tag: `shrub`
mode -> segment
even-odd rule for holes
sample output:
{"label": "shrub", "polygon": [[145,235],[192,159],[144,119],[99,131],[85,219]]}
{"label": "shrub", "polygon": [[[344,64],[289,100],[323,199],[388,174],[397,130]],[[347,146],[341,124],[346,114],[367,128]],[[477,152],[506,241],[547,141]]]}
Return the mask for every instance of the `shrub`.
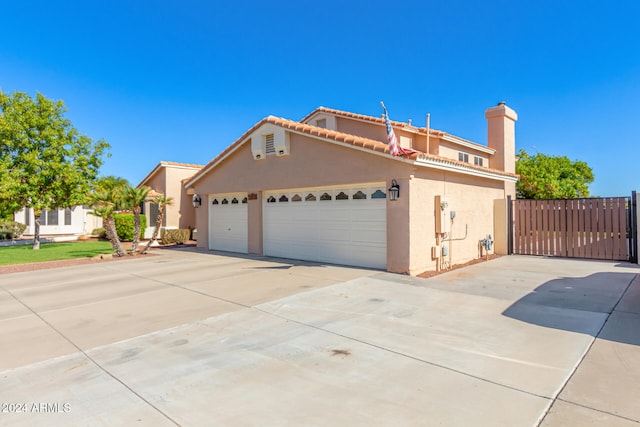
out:
{"label": "shrub", "polygon": [[[134,219],[134,215],[130,213],[119,213],[114,215],[114,219],[117,233],[120,241],[127,242],[133,241]],[[140,232],[142,238],[146,227],[146,215],[140,215]]]}
{"label": "shrub", "polygon": [[106,233],[105,228],[95,228],[94,230],[93,228],[91,235],[96,236],[101,239],[106,239]]}
{"label": "shrub", "polygon": [[189,229],[163,229],[161,232],[161,239],[164,244],[172,244],[170,243],[182,244],[189,240],[191,232]]}
{"label": "shrub", "polygon": [[11,220],[0,220],[0,240],[10,239],[14,239],[20,237],[26,229],[26,225],[21,223],[16,222]]}

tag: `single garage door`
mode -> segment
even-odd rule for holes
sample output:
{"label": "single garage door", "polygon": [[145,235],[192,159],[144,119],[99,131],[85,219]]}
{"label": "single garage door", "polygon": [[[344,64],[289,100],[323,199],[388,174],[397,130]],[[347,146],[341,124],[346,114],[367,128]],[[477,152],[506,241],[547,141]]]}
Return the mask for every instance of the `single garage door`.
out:
{"label": "single garage door", "polygon": [[248,220],[247,197],[246,193],[240,193],[238,194],[215,194],[209,196],[209,249],[243,253],[248,253]]}
{"label": "single garage door", "polygon": [[263,199],[263,221],[264,237],[263,246],[265,255],[358,266],[386,269],[386,192],[384,184],[340,188],[298,189],[264,193]]}

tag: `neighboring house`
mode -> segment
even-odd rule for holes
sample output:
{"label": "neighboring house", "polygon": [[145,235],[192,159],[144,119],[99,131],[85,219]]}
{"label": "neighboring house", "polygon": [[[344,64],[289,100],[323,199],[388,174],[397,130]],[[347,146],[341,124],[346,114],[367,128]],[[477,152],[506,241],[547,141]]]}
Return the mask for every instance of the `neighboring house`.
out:
{"label": "neighboring house", "polygon": [[[478,258],[481,252],[480,242],[489,235],[498,236],[496,243],[502,248],[506,242],[506,216],[501,210],[508,195],[515,198],[515,111],[501,103],[485,112],[488,123],[488,145],[484,146],[441,131],[416,127],[407,123],[391,122],[400,145],[416,151],[408,156],[394,157],[390,155],[384,119],[319,107],[299,122],[270,116],[260,121],[185,182],[186,191],[202,198],[202,206],[196,210],[195,224],[198,230],[198,246],[210,249],[377,268],[394,272],[415,274]],[[399,189],[397,200],[390,200],[393,190]]]}
{"label": "neighboring house", "polygon": [[[195,213],[191,195],[187,195],[183,182],[194,175],[203,165],[186,164],[166,161],[162,161],[138,184],[138,188],[145,185],[151,188],[154,192],[162,194],[173,199],[173,205],[167,206],[163,221],[162,228],[173,229],[195,229]],[[148,201],[144,203],[143,212],[147,218],[147,227],[144,234],[145,238],[150,238],[153,232],[158,215],[158,206]]]}
{"label": "neighboring house", "polygon": [[[66,235],[71,236],[86,235],[90,235],[94,229],[102,227],[102,219],[91,214],[92,208],[88,206],[75,206],[71,208],[43,211],[40,217],[40,234],[44,236],[57,236]],[[20,211],[14,214],[14,221],[22,223],[27,226],[23,235],[30,236],[35,234],[35,221],[33,209],[27,208]]]}

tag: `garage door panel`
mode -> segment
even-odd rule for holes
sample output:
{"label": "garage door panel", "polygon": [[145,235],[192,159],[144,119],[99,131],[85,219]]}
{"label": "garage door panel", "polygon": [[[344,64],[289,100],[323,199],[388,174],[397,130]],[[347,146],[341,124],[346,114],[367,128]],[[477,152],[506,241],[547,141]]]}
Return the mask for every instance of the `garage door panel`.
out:
{"label": "garage door panel", "polygon": [[[378,194],[384,194],[384,189],[359,187],[355,189],[306,189],[269,193],[265,195],[264,200],[276,200],[264,205],[264,251],[266,255],[378,268],[386,268],[386,199],[373,199],[369,196],[379,190]],[[300,195],[301,202],[291,202],[295,195]],[[321,200],[321,197],[331,197],[331,200]],[[288,202],[278,202],[287,198]],[[348,200],[339,200],[348,196]]]}
{"label": "garage door panel", "polygon": [[247,195],[241,194],[235,194],[213,195],[209,197],[209,249],[243,253],[248,253],[248,214],[247,203],[241,202]]}

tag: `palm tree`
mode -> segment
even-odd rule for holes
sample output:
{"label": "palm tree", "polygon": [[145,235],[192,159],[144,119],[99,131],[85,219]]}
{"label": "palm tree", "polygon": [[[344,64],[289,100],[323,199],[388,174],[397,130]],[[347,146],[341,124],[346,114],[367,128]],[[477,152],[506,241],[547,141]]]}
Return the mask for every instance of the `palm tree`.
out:
{"label": "palm tree", "polygon": [[126,256],[126,254],[122,247],[116,231],[114,216],[116,203],[114,201],[114,195],[109,191],[100,189],[96,191],[90,196],[93,209],[93,214],[97,216],[102,217],[106,235],[111,244],[113,249],[118,257]]}
{"label": "palm tree", "polygon": [[173,199],[170,197],[168,197],[164,194],[155,194],[151,202],[158,206],[158,215],[155,226],[153,234],[151,238],[147,243],[145,247],[140,253],[146,254],[150,247],[153,242],[156,241],[159,231],[162,225],[165,208],[173,204]]}
{"label": "palm tree", "polygon": [[116,230],[114,216],[115,212],[123,208],[124,204],[123,189],[129,186],[128,181],[123,178],[112,176],[100,177],[96,182],[94,191],[90,194],[89,198],[94,211],[94,215],[102,217],[106,235],[118,257],[122,257],[126,254],[122,247]]}
{"label": "palm tree", "polygon": [[140,205],[145,201],[150,190],[150,188],[146,186],[136,188],[136,187],[127,186],[124,193],[125,200],[128,206],[132,209],[134,217],[134,229],[131,253],[135,255],[140,236],[140,219],[141,209]]}

